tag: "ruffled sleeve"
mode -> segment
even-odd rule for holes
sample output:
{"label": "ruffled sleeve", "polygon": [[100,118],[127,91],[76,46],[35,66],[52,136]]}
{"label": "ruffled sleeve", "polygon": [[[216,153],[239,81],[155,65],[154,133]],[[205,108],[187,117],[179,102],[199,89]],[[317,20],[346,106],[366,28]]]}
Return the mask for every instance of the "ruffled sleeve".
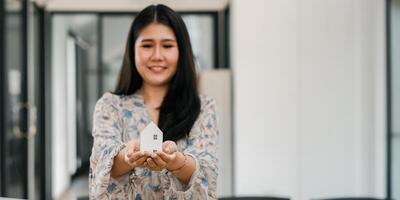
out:
{"label": "ruffled sleeve", "polygon": [[218,173],[217,145],[219,132],[217,128],[217,123],[215,105],[215,100],[205,96],[202,100],[202,108],[198,119],[194,125],[187,140],[187,145],[184,151],[184,153],[194,158],[196,165],[195,170],[188,184],[181,183],[175,175],[169,172],[160,173],[168,179],[168,183],[164,183],[164,187],[165,191],[164,195],[165,199],[217,199],[217,179]]}
{"label": "ruffled sleeve", "polygon": [[110,176],[110,172],[113,165],[114,158],[118,153],[125,146],[121,139],[122,130],[122,126],[119,113],[120,113],[119,97],[110,93],[106,93],[100,98],[96,104],[93,119],[93,125],[92,134],[94,139],[91,157],[90,158],[89,185],[89,193],[90,199],[109,199],[109,195],[116,189],[121,188],[118,184],[118,180],[114,179]]}

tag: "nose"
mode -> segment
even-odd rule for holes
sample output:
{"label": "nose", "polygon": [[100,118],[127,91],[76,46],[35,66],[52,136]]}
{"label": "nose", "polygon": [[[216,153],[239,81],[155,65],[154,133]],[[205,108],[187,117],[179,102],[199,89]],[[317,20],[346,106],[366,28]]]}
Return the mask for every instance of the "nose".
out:
{"label": "nose", "polygon": [[158,44],[154,49],[152,57],[152,60],[163,60],[162,50],[160,46]]}

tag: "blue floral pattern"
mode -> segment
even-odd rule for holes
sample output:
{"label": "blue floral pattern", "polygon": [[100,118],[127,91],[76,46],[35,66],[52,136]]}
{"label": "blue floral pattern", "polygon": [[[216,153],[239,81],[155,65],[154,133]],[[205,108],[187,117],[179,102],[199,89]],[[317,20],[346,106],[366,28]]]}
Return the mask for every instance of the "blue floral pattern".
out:
{"label": "blue floral pattern", "polygon": [[219,133],[217,127],[215,105],[215,100],[209,97],[201,95],[201,111],[188,136],[178,141],[177,144],[178,150],[193,157],[196,163],[196,168],[188,184],[181,183],[176,176],[165,169],[158,171],[151,171],[146,168],[136,168],[124,175],[115,179],[110,176],[110,172],[113,164],[113,160],[120,150],[124,148],[126,142],[140,137],[140,133],[151,120],[150,116],[145,105],[142,97],[137,93],[129,96],[120,96],[109,93],[105,93],[96,104],[93,119],[93,128],[92,133],[94,142],[90,159],[89,182],[89,189],[90,199],[163,199],[167,200],[172,199],[217,199],[217,182],[218,170],[216,153],[217,149],[217,142]]}

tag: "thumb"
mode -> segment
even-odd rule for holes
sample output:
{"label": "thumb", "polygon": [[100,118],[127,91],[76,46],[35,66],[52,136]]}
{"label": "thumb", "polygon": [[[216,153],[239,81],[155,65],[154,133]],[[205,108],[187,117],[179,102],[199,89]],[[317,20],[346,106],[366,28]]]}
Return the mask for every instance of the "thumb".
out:
{"label": "thumb", "polygon": [[177,149],[175,142],[171,141],[165,141],[163,144],[163,148],[166,153],[172,153],[176,151]]}
{"label": "thumb", "polygon": [[140,142],[137,140],[133,140],[132,144],[133,142],[133,150],[135,151],[139,151],[140,149]]}

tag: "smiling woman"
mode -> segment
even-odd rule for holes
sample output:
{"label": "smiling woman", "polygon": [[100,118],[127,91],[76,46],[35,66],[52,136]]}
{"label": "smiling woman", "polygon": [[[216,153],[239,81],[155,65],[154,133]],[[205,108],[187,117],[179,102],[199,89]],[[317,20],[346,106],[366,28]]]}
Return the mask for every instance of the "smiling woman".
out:
{"label": "smiling woman", "polygon": [[[139,13],[133,22],[129,32],[124,58],[116,90],[112,93],[107,93],[98,101],[94,112],[93,133],[94,142],[90,162],[90,172],[89,176],[90,194],[91,199],[108,199],[112,198],[133,199],[217,199],[216,189],[218,170],[216,153],[218,132],[216,121],[215,102],[212,98],[198,95],[196,73],[193,54],[188,32],[182,19],[175,11],[163,5],[153,5],[147,7]],[[143,129],[151,122],[156,123],[163,133],[162,151],[156,152],[140,152],[140,139]]]}

